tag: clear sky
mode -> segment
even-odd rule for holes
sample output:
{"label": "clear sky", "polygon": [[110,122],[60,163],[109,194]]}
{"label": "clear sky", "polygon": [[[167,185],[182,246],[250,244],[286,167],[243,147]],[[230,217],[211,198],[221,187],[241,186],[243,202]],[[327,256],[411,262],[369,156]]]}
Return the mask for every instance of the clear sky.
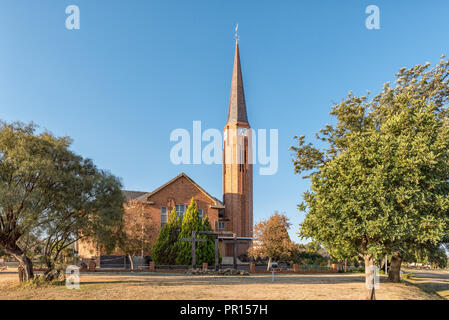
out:
{"label": "clear sky", "polygon": [[[254,218],[256,222],[269,217],[275,209],[286,213],[293,225],[290,231],[292,240],[300,242],[296,233],[303,216],[296,207],[309,184],[294,173],[289,148],[294,143],[293,136],[304,134],[310,137],[331,120],[329,113],[332,104],[341,100],[351,89],[355,94],[376,93],[401,68],[428,61],[434,64],[449,50],[449,2],[445,0],[419,1],[404,0],[388,1],[316,1],[206,0],[202,1],[86,0],[1,0],[0,5],[0,118],[7,121],[33,121],[59,136],[68,135],[74,139],[73,150],[120,177],[127,190],[151,191],[183,171],[214,196],[222,199],[222,169],[220,165],[172,165],[169,156],[173,144],[169,139],[171,131],[177,128],[192,130],[192,121],[201,119],[203,128],[223,128],[226,121],[234,51],[234,25],[239,22],[240,48],[249,122],[253,128],[279,129],[279,171],[271,176],[254,175]],[[81,29],[69,31],[65,27],[66,7],[73,4],[80,7]],[[365,8],[372,3],[380,8],[380,30],[368,30],[365,26]]]}

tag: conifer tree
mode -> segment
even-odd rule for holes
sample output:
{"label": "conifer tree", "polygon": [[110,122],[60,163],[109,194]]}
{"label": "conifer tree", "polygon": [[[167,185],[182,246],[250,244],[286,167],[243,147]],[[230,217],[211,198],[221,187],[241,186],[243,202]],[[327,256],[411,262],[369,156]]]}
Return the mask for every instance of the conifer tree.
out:
{"label": "conifer tree", "polygon": [[[209,240],[206,242],[201,242],[197,244],[197,261],[206,262],[210,265],[214,264],[215,260],[215,245],[213,237],[205,235],[199,235],[203,238],[207,238]],[[208,217],[205,217],[202,222],[201,225],[201,231],[213,231],[209,221]],[[220,261],[220,257],[219,255],[219,259]]]}
{"label": "conifer tree", "polygon": [[160,232],[155,244],[153,248],[153,255],[152,257],[155,263],[159,265],[172,265],[176,263],[176,259],[177,255],[176,246],[179,234],[181,230],[181,221],[177,214],[175,206],[173,207],[168,220],[167,224],[163,226]]}
{"label": "conifer tree", "polygon": [[[182,229],[178,237],[178,241],[176,245],[177,256],[176,261],[177,264],[188,265],[192,263],[192,242],[180,241],[184,238],[191,238],[192,234],[192,231],[197,231],[197,238],[210,238],[207,236],[198,234],[199,231],[208,231],[212,230],[207,218],[204,224],[198,214],[198,209],[196,203],[193,198],[184,216],[182,223]],[[208,262],[210,264],[214,264],[214,245],[213,241],[209,239],[209,241],[196,244],[196,261],[198,265],[204,262]]]}

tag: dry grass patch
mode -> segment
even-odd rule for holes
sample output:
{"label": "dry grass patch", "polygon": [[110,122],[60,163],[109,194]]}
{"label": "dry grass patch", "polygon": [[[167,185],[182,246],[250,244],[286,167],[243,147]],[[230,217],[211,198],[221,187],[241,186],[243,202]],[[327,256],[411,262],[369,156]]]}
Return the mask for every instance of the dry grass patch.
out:
{"label": "dry grass patch", "polygon": [[[32,289],[24,289],[19,286],[16,273],[0,273],[0,299],[137,299],[157,299],[180,300],[225,299],[300,300],[323,300],[334,299],[341,300],[350,299],[354,300],[365,299],[366,291],[363,274],[277,274],[273,283],[270,274],[257,274],[249,276],[191,276],[180,274],[142,273],[81,273],[80,290],[69,290],[63,286],[55,286]],[[434,295],[425,292],[414,286],[405,284],[395,284],[387,282],[382,277],[380,290],[376,293],[377,299],[435,299]]]}

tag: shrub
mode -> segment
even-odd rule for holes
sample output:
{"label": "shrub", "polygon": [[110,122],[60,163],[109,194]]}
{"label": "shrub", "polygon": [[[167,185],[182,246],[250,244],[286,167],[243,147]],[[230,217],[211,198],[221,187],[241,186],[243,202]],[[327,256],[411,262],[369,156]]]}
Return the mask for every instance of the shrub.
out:
{"label": "shrub", "polygon": [[187,209],[186,213],[182,222],[182,226],[181,231],[178,237],[178,240],[175,246],[177,254],[176,260],[176,264],[187,265],[192,263],[192,242],[182,241],[180,240],[184,238],[191,238],[192,234],[192,231],[196,231],[198,238],[208,239],[208,241],[196,243],[196,263],[199,264],[206,262],[211,265],[214,264],[215,258],[215,245],[213,239],[209,236],[197,234],[200,231],[212,231],[208,218],[205,218],[203,222],[199,216],[196,204],[193,197],[191,203]]}
{"label": "shrub", "polygon": [[161,265],[172,265],[176,263],[177,252],[175,246],[178,240],[178,237],[181,230],[181,221],[176,212],[175,206],[170,214],[169,219],[166,225],[164,225],[159,235],[153,248],[153,253],[152,258],[156,264]]}

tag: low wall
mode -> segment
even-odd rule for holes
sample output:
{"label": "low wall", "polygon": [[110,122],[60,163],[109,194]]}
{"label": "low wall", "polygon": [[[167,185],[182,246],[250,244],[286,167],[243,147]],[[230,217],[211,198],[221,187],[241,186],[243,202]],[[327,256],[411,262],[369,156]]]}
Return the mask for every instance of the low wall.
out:
{"label": "low wall", "polygon": [[[116,273],[131,272],[147,272],[170,273],[184,273],[192,267],[188,265],[157,265],[152,261],[150,261],[141,257],[133,257],[134,269],[131,269],[129,258],[126,256],[103,256],[86,259],[81,259],[84,261],[88,268],[79,270],[82,272],[112,272]],[[279,269],[275,269],[275,273],[292,274],[296,273],[300,274],[327,273],[335,273],[343,271],[343,266],[339,264],[333,264],[332,267],[325,267],[317,265],[302,265],[294,264],[293,266],[281,265]],[[255,274],[270,274],[273,272],[267,270],[267,265],[257,265],[253,263],[243,263],[237,265],[237,269],[240,270]],[[221,269],[233,269],[234,265],[222,264],[218,267]],[[206,267],[206,268],[211,271],[215,269],[213,265]],[[205,267],[200,265],[195,266],[200,269]]]}
{"label": "low wall", "polygon": [[[153,271],[150,271],[148,268],[144,269],[103,269],[98,268],[95,270],[90,271],[88,270],[80,270],[81,273],[90,273],[94,272],[103,273],[127,273],[134,272],[139,273],[144,272],[149,273],[147,272],[166,273],[176,273],[181,274],[185,273],[188,269],[163,269],[157,268]],[[332,273],[338,273],[338,271],[330,270],[301,270],[297,271],[289,270],[280,270],[275,272],[276,274],[280,273],[285,274],[311,274]],[[271,271],[261,270],[257,270],[254,272],[249,272],[255,274],[271,274]],[[38,268],[32,270],[35,272],[44,272],[47,270],[45,269]],[[209,270],[213,270],[213,268],[209,268]]]}
{"label": "low wall", "polygon": [[[177,273],[181,274],[185,272],[190,269],[190,266],[182,266],[178,265],[168,266],[159,266],[151,264],[149,267],[143,267],[136,269],[132,270],[128,268],[124,269],[96,269],[96,272],[120,272],[118,273],[127,272],[146,272],[169,273]],[[296,268],[292,269],[285,269],[275,270],[275,273],[290,274],[313,274],[334,273],[338,273],[339,270],[328,268],[330,269],[307,269]],[[243,270],[247,271],[251,274],[270,274],[273,272],[266,270],[267,266],[252,266],[249,264],[245,265],[238,265],[237,268],[239,270]],[[232,265],[221,265],[219,269],[225,269],[232,268]],[[215,269],[213,266],[211,267],[206,268],[211,271]],[[198,266],[196,267],[199,269],[202,267]]]}
{"label": "low wall", "polygon": [[[338,273],[338,271],[332,270],[300,270],[296,271],[290,270],[277,270],[279,271],[275,271],[275,273],[296,274],[311,274],[316,273],[314,274],[321,273]],[[267,274],[271,274],[272,272],[273,271],[269,271],[265,270],[265,271],[260,270],[256,270],[256,271],[252,273],[263,274],[263,273]]]}

